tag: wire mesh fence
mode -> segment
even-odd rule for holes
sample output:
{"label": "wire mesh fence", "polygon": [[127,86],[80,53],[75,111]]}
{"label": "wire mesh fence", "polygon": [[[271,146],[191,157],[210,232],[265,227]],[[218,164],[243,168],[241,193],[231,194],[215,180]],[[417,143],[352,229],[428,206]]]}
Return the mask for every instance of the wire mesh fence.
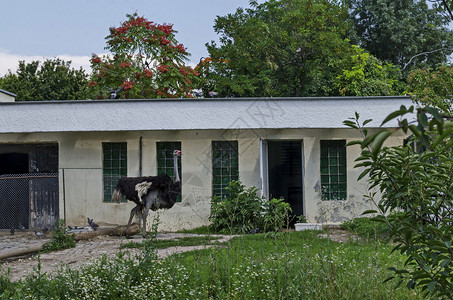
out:
{"label": "wire mesh fence", "polygon": [[0,175],[0,229],[42,229],[47,227],[49,229],[53,228],[58,220],[59,214],[59,198],[58,173],[27,173],[23,174],[8,174]]}

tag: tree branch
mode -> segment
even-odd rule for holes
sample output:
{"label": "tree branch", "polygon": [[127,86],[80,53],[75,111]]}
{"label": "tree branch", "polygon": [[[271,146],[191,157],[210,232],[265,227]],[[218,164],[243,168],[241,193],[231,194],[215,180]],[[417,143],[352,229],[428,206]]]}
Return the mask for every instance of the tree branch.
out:
{"label": "tree branch", "polygon": [[453,50],[453,48],[442,48],[431,51],[425,52],[424,52],[417,54],[411,57],[409,61],[405,64],[401,71],[404,71],[407,66],[411,63],[413,59],[417,57],[422,55],[426,55],[441,51],[446,50]]}

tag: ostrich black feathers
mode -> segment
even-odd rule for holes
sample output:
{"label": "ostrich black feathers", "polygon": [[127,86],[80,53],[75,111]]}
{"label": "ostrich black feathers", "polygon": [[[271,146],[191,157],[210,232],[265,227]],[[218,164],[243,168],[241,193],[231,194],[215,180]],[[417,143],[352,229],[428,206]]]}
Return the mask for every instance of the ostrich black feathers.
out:
{"label": "ostrich black feathers", "polygon": [[128,177],[120,178],[112,196],[112,200],[118,203],[120,202],[122,196],[125,195],[126,199],[132,201],[141,207],[143,204],[140,200],[138,196],[138,192],[136,190],[136,185],[143,182],[147,182],[152,183],[151,188],[156,189],[165,194],[165,191],[169,190],[174,184],[170,177],[166,173],[161,175],[154,176],[134,177]]}

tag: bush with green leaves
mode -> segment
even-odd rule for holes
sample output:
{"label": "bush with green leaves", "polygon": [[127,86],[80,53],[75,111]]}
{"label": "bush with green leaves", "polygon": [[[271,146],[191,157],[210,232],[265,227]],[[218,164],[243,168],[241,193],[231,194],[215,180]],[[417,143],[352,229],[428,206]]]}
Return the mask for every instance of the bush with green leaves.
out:
{"label": "bush with green leaves", "polygon": [[239,181],[232,180],[227,188],[229,194],[225,197],[216,196],[212,197],[210,219],[214,230],[218,232],[237,234],[247,233],[258,227],[261,231],[277,231],[285,226],[291,207],[282,199],[271,199],[267,201],[260,195],[258,189],[255,187],[244,188],[246,187]]}
{"label": "bush with green leaves", "polygon": [[46,242],[43,246],[43,252],[49,252],[58,250],[63,249],[72,248],[76,246],[76,242],[74,239],[75,234],[69,234],[67,233],[64,220],[60,219],[57,223],[55,228],[52,234],[51,240]]}
{"label": "bush with green leaves", "polygon": [[361,218],[356,218],[343,222],[340,226],[341,229],[349,231],[354,233],[361,237],[368,238],[378,238],[385,237],[388,232],[388,226],[380,222],[373,221],[375,220],[368,217],[359,217]]}
{"label": "bush with green leaves", "polygon": [[[395,275],[387,279],[398,279],[398,285],[405,281],[407,287],[411,289],[419,287],[429,295],[440,298],[453,298],[453,246],[453,123],[447,111],[441,112],[431,107],[418,108],[401,106],[399,110],[388,115],[380,126],[398,117],[398,129],[381,129],[370,135],[364,127],[370,120],[365,120],[361,125],[357,112],[355,119],[344,121],[345,125],[359,129],[363,136],[363,140],[351,142],[347,145],[361,145],[361,154],[355,167],[364,168],[359,178],[367,177],[370,185],[370,192],[368,196],[377,205],[377,210],[364,212],[379,214],[374,219],[388,225],[394,247],[393,251],[398,251],[407,256],[404,267],[399,269],[392,267]],[[401,130],[412,137],[403,145],[391,147],[384,146],[385,140],[395,132]],[[398,214],[389,214],[396,211]]]}

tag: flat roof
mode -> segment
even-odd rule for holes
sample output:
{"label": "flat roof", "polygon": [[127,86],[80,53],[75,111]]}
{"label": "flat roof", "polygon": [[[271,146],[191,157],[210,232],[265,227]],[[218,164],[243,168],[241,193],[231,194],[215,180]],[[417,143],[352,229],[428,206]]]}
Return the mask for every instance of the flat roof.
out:
{"label": "flat roof", "polygon": [[0,92],[8,95],[14,97],[16,97],[16,95],[12,93],[2,89],[0,89]]}
{"label": "flat roof", "polygon": [[222,98],[170,99],[103,100],[25,101],[0,103],[0,133],[64,132],[117,131],[214,129],[275,129],[298,128],[344,128],[343,121],[354,116],[357,111],[363,120],[374,119],[366,127],[378,127],[384,118],[391,112],[399,109],[401,105],[409,106],[413,104],[408,96],[382,96],[380,97],[325,97],[303,98]]}

